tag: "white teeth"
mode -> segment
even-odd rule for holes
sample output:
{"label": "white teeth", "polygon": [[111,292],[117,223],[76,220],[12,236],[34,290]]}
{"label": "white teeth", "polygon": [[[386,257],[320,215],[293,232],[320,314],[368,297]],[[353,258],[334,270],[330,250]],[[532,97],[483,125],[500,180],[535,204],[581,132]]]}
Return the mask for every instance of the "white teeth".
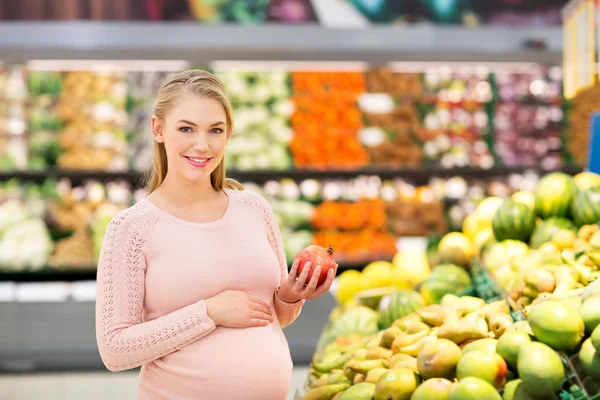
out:
{"label": "white teeth", "polygon": [[191,160],[195,162],[204,162],[208,160],[208,158],[201,158],[187,157]]}

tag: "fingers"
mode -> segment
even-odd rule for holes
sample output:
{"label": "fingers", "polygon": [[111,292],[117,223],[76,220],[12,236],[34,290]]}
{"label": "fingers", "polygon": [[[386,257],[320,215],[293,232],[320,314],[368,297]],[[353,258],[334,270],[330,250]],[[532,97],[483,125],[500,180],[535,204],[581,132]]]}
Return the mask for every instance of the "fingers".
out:
{"label": "fingers", "polygon": [[309,282],[305,289],[303,291],[303,295],[307,296],[308,295],[312,294],[316,287],[320,276],[321,267],[319,264],[315,269]]}
{"label": "fingers", "polygon": [[267,308],[268,310],[269,306],[268,303],[267,303],[260,299],[256,297],[250,296],[249,297],[250,301],[253,303],[261,305]]}
{"label": "fingers", "polygon": [[333,282],[335,277],[335,273],[331,268],[328,272],[327,277],[324,283],[317,289],[315,291],[313,294],[313,297],[317,297],[329,290]]}
{"label": "fingers", "polygon": [[266,313],[261,311],[252,311],[251,318],[254,319],[261,319],[266,320],[270,322],[273,322],[273,317],[271,313],[270,312]]}
{"label": "fingers", "polygon": [[255,327],[262,326],[267,326],[273,321],[266,320],[262,318],[252,318],[250,321],[250,325],[248,326],[257,326]]}
{"label": "fingers", "polygon": [[294,284],[294,288],[298,293],[302,291],[306,282],[307,278],[312,266],[310,262],[306,262],[304,265],[302,272]]}
{"label": "fingers", "polygon": [[298,268],[300,261],[301,260],[295,259],[289,272],[287,279],[290,283],[290,284],[294,284],[296,280]]}
{"label": "fingers", "polygon": [[261,301],[260,302],[256,301],[258,302],[253,302],[251,306],[252,310],[266,314],[271,315],[271,310],[267,304]]}

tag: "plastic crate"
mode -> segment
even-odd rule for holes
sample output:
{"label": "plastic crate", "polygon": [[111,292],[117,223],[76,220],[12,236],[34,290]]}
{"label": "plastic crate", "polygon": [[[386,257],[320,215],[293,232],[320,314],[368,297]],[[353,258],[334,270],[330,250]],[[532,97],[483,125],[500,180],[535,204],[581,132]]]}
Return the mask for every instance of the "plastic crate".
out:
{"label": "plastic crate", "polygon": [[470,270],[471,278],[474,289],[478,297],[484,299],[487,303],[500,300],[505,299],[502,292],[485,267],[484,267],[478,259],[477,261],[472,262]]}

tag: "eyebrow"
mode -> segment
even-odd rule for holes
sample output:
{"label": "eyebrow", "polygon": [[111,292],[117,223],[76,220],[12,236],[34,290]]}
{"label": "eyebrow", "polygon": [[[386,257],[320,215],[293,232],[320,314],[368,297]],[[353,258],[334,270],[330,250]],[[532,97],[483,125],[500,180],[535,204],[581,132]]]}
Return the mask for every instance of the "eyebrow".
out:
{"label": "eyebrow", "polygon": [[[179,120],[178,123],[184,123],[190,125],[197,126],[195,123],[187,120]],[[225,125],[225,123],[221,121],[218,121],[218,122],[211,124],[210,127],[213,127],[221,125]]]}

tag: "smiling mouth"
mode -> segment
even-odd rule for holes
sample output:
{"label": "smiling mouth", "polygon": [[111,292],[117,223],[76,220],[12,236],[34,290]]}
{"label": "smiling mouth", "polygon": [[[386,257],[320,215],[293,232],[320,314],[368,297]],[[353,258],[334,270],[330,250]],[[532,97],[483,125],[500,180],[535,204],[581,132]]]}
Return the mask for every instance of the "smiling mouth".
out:
{"label": "smiling mouth", "polygon": [[199,167],[205,166],[212,158],[202,157],[195,157],[183,156],[193,165]]}

